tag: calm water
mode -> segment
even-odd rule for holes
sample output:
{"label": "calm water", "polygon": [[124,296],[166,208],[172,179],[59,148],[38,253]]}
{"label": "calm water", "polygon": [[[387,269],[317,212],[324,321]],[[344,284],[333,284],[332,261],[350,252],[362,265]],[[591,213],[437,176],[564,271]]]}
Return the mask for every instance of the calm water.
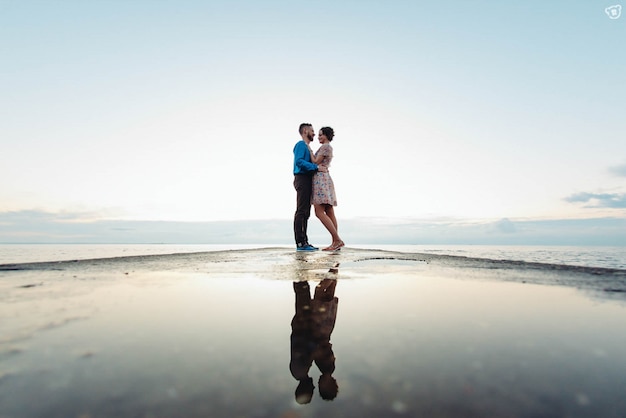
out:
{"label": "calm water", "polygon": [[[384,254],[346,249],[338,254],[321,253],[302,254],[286,249],[218,255],[130,260],[120,258],[99,263],[68,263],[57,269],[0,272],[6,283],[0,296],[0,417],[20,418],[115,417],[194,418],[217,417],[272,418],[397,417],[624,417],[626,360],[626,306],[622,300],[592,299],[575,288],[488,280],[493,270],[484,270],[477,280],[458,279],[465,270],[442,268],[435,263],[386,259]],[[316,286],[326,283],[334,276],[331,292],[317,298]],[[566,280],[572,271],[544,272],[540,269],[532,272]],[[339,264],[336,274],[328,272],[328,267]]]}
{"label": "calm water", "polygon": [[[626,247],[582,246],[509,246],[457,245],[386,245],[372,244],[370,245],[352,245],[356,248],[371,248],[407,252],[427,253],[499,260],[509,260],[581,266],[626,269]],[[198,252],[269,247],[276,247],[276,245],[263,244],[219,245],[180,245],[132,244],[128,245],[116,244],[13,244],[9,245],[0,245],[0,264],[49,261],[74,260],[131,256]],[[279,247],[290,247],[286,244]]]}

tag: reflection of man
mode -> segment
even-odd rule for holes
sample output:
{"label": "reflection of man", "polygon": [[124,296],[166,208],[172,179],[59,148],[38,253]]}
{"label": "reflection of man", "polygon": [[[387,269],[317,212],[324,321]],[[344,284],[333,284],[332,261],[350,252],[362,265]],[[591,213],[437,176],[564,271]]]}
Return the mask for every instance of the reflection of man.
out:
{"label": "reflection of man", "polygon": [[310,368],[314,360],[321,373],[318,383],[321,397],[326,400],[333,400],[338,394],[338,385],[332,374],[335,369],[335,358],[330,341],[330,337],[335,325],[338,303],[338,298],[334,296],[337,281],[333,279],[324,279],[316,286],[313,299],[310,296],[310,290],[308,282],[304,281],[293,283],[296,300],[296,310],[292,322],[290,370],[293,376],[299,383],[295,393],[296,401],[301,404],[309,403],[312,399],[314,388],[313,381],[309,374]]}

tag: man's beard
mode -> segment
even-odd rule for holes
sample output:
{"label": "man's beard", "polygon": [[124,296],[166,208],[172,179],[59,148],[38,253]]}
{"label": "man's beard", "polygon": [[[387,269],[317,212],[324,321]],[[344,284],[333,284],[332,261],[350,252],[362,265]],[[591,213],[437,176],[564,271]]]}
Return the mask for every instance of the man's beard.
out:
{"label": "man's beard", "polygon": [[309,141],[313,141],[314,136],[315,135],[310,133],[306,135],[308,136],[307,137]]}

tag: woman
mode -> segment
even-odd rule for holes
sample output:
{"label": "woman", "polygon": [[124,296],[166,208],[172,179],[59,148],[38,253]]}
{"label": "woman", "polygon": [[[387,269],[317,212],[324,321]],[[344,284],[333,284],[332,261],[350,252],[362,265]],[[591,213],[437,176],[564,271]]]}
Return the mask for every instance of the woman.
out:
{"label": "woman", "polygon": [[333,181],[328,171],[327,171],[333,157],[333,150],[330,144],[334,136],[334,132],[332,128],[328,127],[322,127],[319,132],[318,139],[321,145],[319,149],[314,153],[311,151],[311,161],[320,166],[326,167],[326,171],[317,171],[313,177],[313,182],[312,203],[314,206],[315,214],[332,236],[332,242],[330,246],[322,250],[327,251],[334,251],[338,250],[345,245],[338,234],[338,227],[336,218],[334,212],[334,207],[337,203]]}

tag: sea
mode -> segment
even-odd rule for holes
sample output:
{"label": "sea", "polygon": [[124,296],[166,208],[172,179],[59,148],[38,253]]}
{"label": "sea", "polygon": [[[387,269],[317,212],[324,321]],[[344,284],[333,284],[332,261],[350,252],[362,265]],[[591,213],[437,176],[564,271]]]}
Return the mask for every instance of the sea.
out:
{"label": "sea", "polygon": [[[349,247],[357,248],[446,255],[484,259],[521,261],[557,265],[566,265],[618,269],[626,269],[626,247],[598,246],[506,246],[484,245],[402,245],[358,244]],[[0,265],[6,264],[111,258],[134,256],[171,254],[278,247],[292,248],[291,244],[278,245],[274,244],[96,244],[0,244]]]}

